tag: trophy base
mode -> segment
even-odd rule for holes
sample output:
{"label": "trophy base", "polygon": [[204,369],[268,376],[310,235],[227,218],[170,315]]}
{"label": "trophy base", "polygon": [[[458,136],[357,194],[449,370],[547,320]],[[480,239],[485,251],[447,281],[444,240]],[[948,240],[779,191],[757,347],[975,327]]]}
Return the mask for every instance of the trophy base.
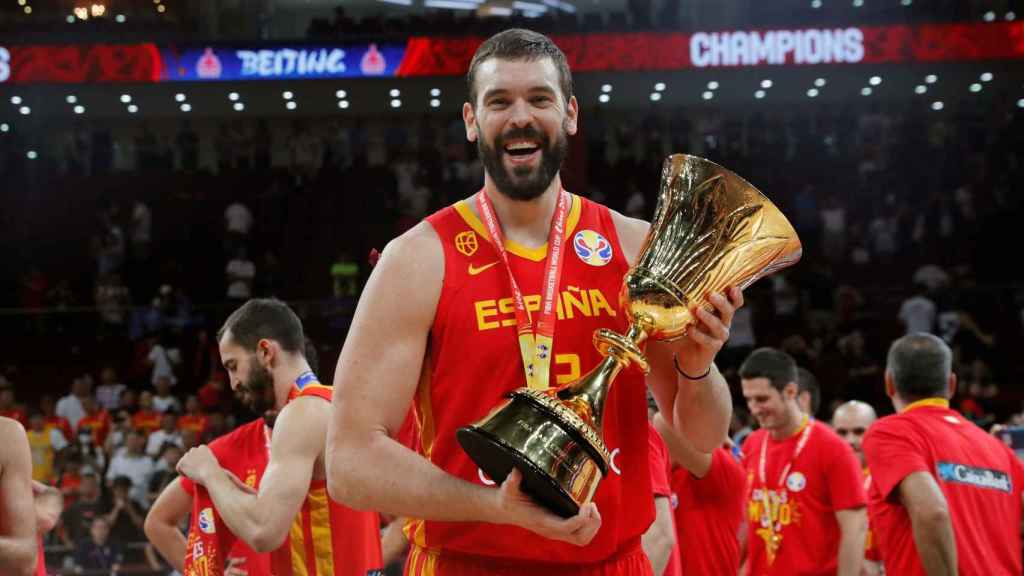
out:
{"label": "trophy base", "polygon": [[601,456],[605,450],[604,446],[591,446],[584,433],[576,429],[545,404],[559,402],[555,399],[543,400],[533,391],[515,391],[510,400],[501,405],[476,425],[459,428],[456,436],[462,448],[479,467],[497,484],[503,482],[514,466],[523,474],[522,489],[546,508],[563,517],[575,516],[582,505],[591,500],[598,484],[606,472],[605,463]]}

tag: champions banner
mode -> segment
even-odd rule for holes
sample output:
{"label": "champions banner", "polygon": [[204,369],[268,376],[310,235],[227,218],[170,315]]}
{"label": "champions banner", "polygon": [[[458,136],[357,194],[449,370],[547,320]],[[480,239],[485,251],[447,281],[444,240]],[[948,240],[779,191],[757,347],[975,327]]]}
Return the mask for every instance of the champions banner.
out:
{"label": "champions banner", "polygon": [[[128,45],[99,44],[70,46],[0,45],[0,84],[59,84],[274,80],[463,75],[482,38],[411,37],[405,43],[230,46],[158,46],[149,43]],[[669,33],[581,34],[552,36],[555,42],[563,49],[574,72],[617,72],[750,67],[970,61],[1024,59],[1024,22],[1002,22],[870,27],[851,27]]]}

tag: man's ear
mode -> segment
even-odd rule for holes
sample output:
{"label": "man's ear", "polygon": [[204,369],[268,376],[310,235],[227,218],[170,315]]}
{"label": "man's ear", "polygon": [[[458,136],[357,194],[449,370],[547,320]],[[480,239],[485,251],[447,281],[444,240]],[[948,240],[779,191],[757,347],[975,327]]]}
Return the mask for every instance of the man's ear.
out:
{"label": "man's ear", "polygon": [[578,132],[579,118],[579,111],[578,102],[575,96],[570,96],[567,106],[567,116],[565,122],[565,132],[570,135],[574,135]]}
{"label": "man's ear", "polygon": [[958,379],[956,373],[951,372],[948,382],[947,389],[947,398],[951,400],[954,398],[958,387]]}
{"label": "man's ear", "polygon": [[793,400],[797,399],[799,392],[799,387],[797,383],[793,382],[790,382],[786,384],[781,392],[784,400],[794,399]]}
{"label": "man's ear", "polygon": [[887,370],[884,373],[885,394],[890,398],[895,398],[895,388],[892,373]]}
{"label": "man's ear", "polygon": [[473,105],[466,101],[463,106],[463,118],[465,126],[467,140],[471,142],[476,142],[479,136],[476,123],[475,112]]}

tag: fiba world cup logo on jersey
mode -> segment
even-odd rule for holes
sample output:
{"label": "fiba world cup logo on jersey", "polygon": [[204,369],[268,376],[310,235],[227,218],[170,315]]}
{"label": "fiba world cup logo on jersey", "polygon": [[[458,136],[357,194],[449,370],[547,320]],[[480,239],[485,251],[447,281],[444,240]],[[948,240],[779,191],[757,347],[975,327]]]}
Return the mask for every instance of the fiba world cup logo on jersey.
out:
{"label": "fiba world cup logo on jersey", "polygon": [[574,237],[573,244],[576,253],[581,260],[586,263],[593,266],[603,266],[612,260],[612,247],[609,241],[600,234],[592,230],[580,230]]}
{"label": "fiba world cup logo on jersey", "polygon": [[198,519],[198,526],[203,533],[212,534],[216,532],[212,508],[204,508],[200,513]]}

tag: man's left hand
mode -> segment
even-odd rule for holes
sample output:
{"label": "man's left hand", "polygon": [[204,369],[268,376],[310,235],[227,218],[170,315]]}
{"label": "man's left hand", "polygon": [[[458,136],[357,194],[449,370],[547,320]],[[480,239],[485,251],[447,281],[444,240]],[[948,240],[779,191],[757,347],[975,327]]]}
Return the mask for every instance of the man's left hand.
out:
{"label": "man's left hand", "polygon": [[708,296],[708,300],[714,308],[716,312],[709,312],[702,306],[695,306],[697,322],[689,328],[685,336],[672,345],[676,353],[679,368],[688,375],[696,377],[706,373],[717,354],[729,337],[731,323],[736,310],[743,306],[744,301],[742,293],[737,287],[728,287],[724,293],[713,293]]}
{"label": "man's left hand", "polygon": [[220,468],[219,463],[215,456],[207,445],[200,445],[189,450],[179,461],[176,468],[179,473],[189,478],[200,485],[204,485],[210,474]]}

